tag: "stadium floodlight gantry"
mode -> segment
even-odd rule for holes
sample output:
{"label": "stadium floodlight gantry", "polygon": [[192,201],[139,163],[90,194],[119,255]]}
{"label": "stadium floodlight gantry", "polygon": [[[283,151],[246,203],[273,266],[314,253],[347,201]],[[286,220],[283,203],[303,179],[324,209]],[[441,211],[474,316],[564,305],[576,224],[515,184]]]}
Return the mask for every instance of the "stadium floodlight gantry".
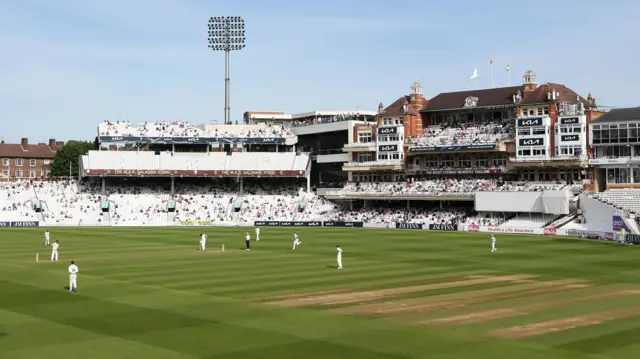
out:
{"label": "stadium floodlight gantry", "polygon": [[211,17],[208,22],[208,37],[209,47],[214,51],[225,51],[225,124],[231,124],[230,111],[230,52],[242,50],[245,46],[245,26],[244,21],[241,17],[235,16],[228,16],[224,17]]}

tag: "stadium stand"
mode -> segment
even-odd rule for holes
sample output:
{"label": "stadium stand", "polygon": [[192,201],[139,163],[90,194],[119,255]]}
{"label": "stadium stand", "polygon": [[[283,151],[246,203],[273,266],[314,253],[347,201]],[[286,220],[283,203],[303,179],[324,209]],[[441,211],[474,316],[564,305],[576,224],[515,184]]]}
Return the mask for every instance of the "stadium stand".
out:
{"label": "stadium stand", "polygon": [[499,226],[506,227],[533,228],[541,228],[558,217],[557,215],[534,213],[529,213],[531,214],[519,215],[514,218],[507,220]]}
{"label": "stadium stand", "polygon": [[498,180],[482,179],[442,179],[440,180],[429,180],[400,183],[349,183],[339,190],[328,191],[327,195],[370,194],[382,194],[398,196],[427,195],[467,195],[482,191],[528,191],[559,190],[567,185],[554,182],[499,182]]}
{"label": "stadium stand", "polygon": [[475,213],[470,209],[459,208],[439,209],[404,209],[376,208],[374,209],[363,209],[355,211],[343,211],[329,215],[328,219],[333,221],[346,222],[353,221],[375,223],[419,223],[427,225],[434,224],[471,224],[491,226],[496,226],[504,220],[498,217],[492,218],[486,213]]}
{"label": "stadium stand", "polygon": [[640,213],[640,189],[614,189],[592,194],[591,197],[604,203],[626,212],[636,214]]}
{"label": "stadium stand", "polygon": [[478,122],[471,122],[461,123],[453,122],[445,124],[430,126],[425,128],[422,135],[410,140],[414,145],[423,146],[439,146],[464,145],[498,143],[505,139],[514,138],[515,133],[514,120],[503,119],[505,120]]}
{"label": "stadium stand", "polygon": [[4,221],[26,221],[35,220],[36,216],[32,204],[35,198],[35,193],[32,183],[28,181],[21,182],[9,182],[0,184],[0,209],[3,222]]}
{"label": "stadium stand", "polygon": [[98,129],[100,136],[123,136],[146,137],[206,137],[229,138],[257,138],[280,137],[289,137],[294,135],[290,129],[280,125],[197,125],[197,126],[184,121],[144,123],[136,126],[126,121],[106,121],[99,124]]}

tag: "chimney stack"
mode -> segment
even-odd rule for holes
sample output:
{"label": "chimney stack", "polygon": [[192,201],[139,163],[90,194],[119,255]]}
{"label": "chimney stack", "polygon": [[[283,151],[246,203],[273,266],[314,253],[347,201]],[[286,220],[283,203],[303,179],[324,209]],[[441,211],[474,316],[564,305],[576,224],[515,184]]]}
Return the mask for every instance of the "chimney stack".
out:
{"label": "chimney stack", "polygon": [[28,147],[28,138],[22,138],[21,141],[21,146],[24,148],[22,149],[27,149]]}
{"label": "chimney stack", "polygon": [[55,150],[56,146],[56,140],[52,138],[51,140],[50,138],[48,144],[51,149],[54,150]]}

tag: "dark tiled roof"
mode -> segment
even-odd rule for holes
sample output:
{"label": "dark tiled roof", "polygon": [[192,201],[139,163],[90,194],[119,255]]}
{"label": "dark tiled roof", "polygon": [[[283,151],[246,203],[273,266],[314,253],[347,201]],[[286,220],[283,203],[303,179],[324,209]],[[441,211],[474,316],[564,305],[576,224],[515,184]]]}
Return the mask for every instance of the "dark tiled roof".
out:
{"label": "dark tiled roof", "polygon": [[507,105],[515,105],[513,102],[513,96],[519,91],[524,92],[524,86],[507,87],[488,89],[464,91],[457,92],[441,93],[430,100],[425,108],[421,112],[439,111],[443,110],[458,109],[464,108],[465,100],[469,97],[477,97],[478,101],[475,107],[481,107]]}
{"label": "dark tiled roof", "polygon": [[541,85],[534,90],[526,93],[521,103],[523,105],[533,104],[550,103],[547,99],[547,93],[554,89],[558,93],[556,102],[566,102],[570,104],[576,104],[580,101],[588,108],[590,105],[589,101],[582,97],[572,90],[564,85],[551,83],[546,83]]}
{"label": "dark tiled roof", "polygon": [[632,108],[627,108],[613,109],[596,119],[590,122],[595,124],[604,123],[621,122],[636,121],[640,121],[640,107],[634,107]]}
{"label": "dark tiled roof", "polygon": [[32,144],[26,145],[26,148],[23,148],[21,144],[12,144],[0,143],[0,157],[17,158],[24,158],[53,159],[55,155],[55,149],[53,149],[46,144]]}
{"label": "dark tiled roof", "polygon": [[[404,104],[407,103],[408,105],[408,109],[407,114],[416,115],[420,113],[414,109],[410,104],[410,96],[402,96],[394,102],[391,105],[384,109],[383,115],[396,116],[404,114],[403,109]],[[426,99],[422,100],[426,103]]]}

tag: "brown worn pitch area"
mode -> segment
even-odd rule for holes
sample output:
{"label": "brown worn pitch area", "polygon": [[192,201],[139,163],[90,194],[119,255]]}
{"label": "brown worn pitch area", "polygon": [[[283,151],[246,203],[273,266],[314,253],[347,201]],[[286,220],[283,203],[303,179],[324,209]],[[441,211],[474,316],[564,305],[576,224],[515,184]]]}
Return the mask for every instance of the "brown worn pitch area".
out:
{"label": "brown worn pitch area", "polygon": [[536,277],[531,275],[511,275],[507,276],[469,276],[462,280],[421,285],[367,291],[323,294],[314,293],[304,294],[297,297],[273,301],[265,304],[287,307],[296,307],[360,303],[399,295],[440,289],[460,287],[491,283],[520,281],[530,279]]}
{"label": "brown worn pitch area", "polygon": [[622,308],[583,315],[541,322],[491,331],[490,334],[507,339],[518,339],[537,336],[545,334],[563,331],[575,328],[600,324],[606,321],[609,321],[640,316],[640,305],[634,307]]}
{"label": "brown worn pitch area", "polygon": [[393,301],[333,309],[331,311],[337,313],[351,315],[355,314],[362,315],[395,315],[407,313],[462,307],[474,304],[484,303],[511,298],[515,298],[539,294],[544,294],[587,286],[586,284],[582,284],[577,280],[560,280],[558,281],[538,282],[502,287],[446,294],[427,297]]}

